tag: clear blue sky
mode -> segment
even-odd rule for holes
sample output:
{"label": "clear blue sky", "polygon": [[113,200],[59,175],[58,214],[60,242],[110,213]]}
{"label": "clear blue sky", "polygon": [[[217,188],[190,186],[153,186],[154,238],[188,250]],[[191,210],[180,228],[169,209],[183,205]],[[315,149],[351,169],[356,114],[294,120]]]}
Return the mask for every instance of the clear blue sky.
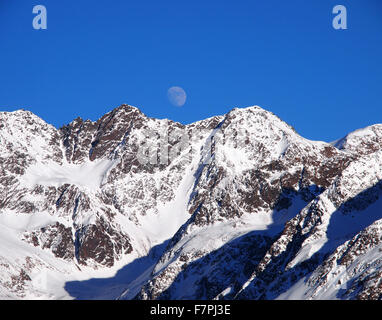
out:
{"label": "clear blue sky", "polygon": [[[138,107],[149,116],[170,119],[187,123],[226,112],[232,108],[259,105],[273,112],[295,127],[300,134],[310,139],[332,141],[355,129],[382,121],[382,0],[177,0],[64,0],[0,0],[0,110],[7,111],[23,108],[30,110],[57,127],[67,123],[78,116],[94,120],[122,103],[127,103]],[[338,4],[346,5],[348,12],[348,30],[339,31],[332,29],[332,8]],[[32,26],[32,7],[39,4],[45,5],[48,12],[48,30],[35,31]],[[188,98],[184,107],[175,107],[167,100],[167,88],[180,85],[187,92]]]}

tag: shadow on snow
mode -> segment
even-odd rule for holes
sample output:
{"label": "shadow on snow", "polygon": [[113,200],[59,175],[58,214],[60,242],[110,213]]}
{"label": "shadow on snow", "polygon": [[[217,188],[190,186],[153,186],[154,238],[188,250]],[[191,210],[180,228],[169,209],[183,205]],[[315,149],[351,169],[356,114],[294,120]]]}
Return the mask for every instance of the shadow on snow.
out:
{"label": "shadow on snow", "polygon": [[[129,287],[132,291],[136,290],[138,291],[147,278],[150,274],[158,259],[162,254],[168,243],[168,240],[158,245],[153,247],[146,256],[138,258],[117,271],[115,276],[107,278],[94,278],[82,281],[71,281],[66,283],[64,288],[72,297],[78,300],[103,300],[116,299]],[[134,292],[135,296],[138,292]]]}

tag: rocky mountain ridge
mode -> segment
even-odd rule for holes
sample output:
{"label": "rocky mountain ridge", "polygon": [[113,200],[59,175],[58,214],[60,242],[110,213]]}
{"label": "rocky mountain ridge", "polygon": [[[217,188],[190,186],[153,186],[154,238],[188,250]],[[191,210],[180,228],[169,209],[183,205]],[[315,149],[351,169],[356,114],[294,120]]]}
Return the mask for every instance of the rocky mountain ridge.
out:
{"label": "rocky mountain ridge", "polygon": [[380,299],[382,295],[381,268],[382,237],[381,228],[382,124],[355,131],[332,144],[304,139],[295,130],[273,114],[259,107],[235,108],[228,113],[188,125],[146,117],[139,109],[124,104],[95,121],[77,119],[58,130],[28,111],[0,112],[0,244],[0,298],[65,298],[76,297],[68,288],[68,284],[111,275],[147,257],[149,263],[131,279],[122,280],[117,287],[100,289],[100,296],[109,289],[107,298],[130,299]]}

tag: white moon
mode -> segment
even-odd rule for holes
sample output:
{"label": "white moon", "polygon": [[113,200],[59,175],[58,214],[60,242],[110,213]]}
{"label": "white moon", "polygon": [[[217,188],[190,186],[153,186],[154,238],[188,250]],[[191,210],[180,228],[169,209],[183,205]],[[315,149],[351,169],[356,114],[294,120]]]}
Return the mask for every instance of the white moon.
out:
{"label": "white moon", "polygon": [[175,106],[180,107],[184,105],[186,101],[187,97],[186,93],[185,92],[181,87],[176,87],[176,86],[168,89],[167,94],[169,100],[171,104],[172,104]]}

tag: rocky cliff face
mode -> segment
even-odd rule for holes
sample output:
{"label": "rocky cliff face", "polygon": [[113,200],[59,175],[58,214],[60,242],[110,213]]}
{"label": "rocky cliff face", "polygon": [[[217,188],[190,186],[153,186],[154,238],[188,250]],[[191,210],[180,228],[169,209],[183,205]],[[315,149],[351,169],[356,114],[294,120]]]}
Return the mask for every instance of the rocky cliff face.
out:
{"label": "rocky cliff face", "polygon": [[[185,125],[170,121],[148,118],[136,108],[123,104],[95,122],[79,119],[57,130],[28,111],[0,112],[0,237],[3,243],[0,247],[0,296],[5,297],[45,297],[54,298],[65,296],[62,287],[66,281],[100,275],[106,270],[117,269],[147,255],[151,249],[167,240],[166,248],[153,261],[153,266],[137,280],[128,283],[113,297],[123,299],[321,299],[377,299],[382,297],[381,276],[382,238],[381,227],[382,126],[377,125],[356,131],[332,144],[306,140],[275,115],[258,107],[231,110],[228,114]],[[38,276],[43,270],[46,275],[41,281]]]}

